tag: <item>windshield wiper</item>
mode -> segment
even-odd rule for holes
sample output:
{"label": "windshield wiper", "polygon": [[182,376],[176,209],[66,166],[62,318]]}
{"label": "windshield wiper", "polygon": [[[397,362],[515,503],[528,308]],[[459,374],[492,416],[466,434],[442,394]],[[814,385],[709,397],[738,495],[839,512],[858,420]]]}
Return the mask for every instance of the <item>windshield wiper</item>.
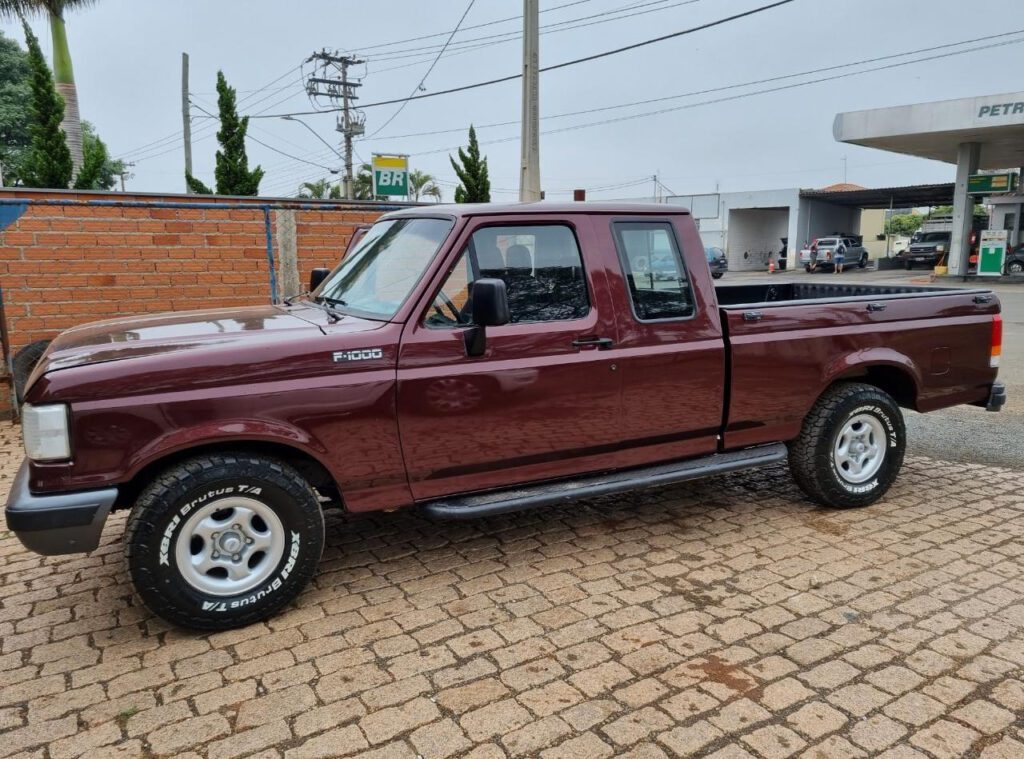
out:
{"label": "windshield wiper", "polygon": [[339,321],[343,315],[333,309],[328,301],[335,300],[321,297],[319,298],[310,298],[309,303],[323,309],[332,323]]}
{"label": "windshield wiper", "polygon": [[319,301],[331,305],[336,305],[344,307],[348,305],[347,301],[341,299],[322,295],[317,297]]}

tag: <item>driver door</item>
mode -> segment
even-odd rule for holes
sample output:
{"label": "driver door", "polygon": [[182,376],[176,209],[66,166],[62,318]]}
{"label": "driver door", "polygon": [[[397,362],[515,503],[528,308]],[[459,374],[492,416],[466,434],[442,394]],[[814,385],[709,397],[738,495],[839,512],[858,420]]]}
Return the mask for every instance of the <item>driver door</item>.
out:
{"label": "driver door", "polygon": [[[418,500],[557,477],[613,466],[618,454],[621,385],[610,347],[617,337],[602,264],[580,254],[592,243],[586,219],[551,222],[543,216],[477,220],[466,228],[450,265],[435,282],[418,314],[404,329],[398,364],[398,409],[401,440],[413,495]],[[470,283],[481,277],[502,279],[506,285],[512,322],[504,326],[487,328],[485,354],[468,358],[463,336],[468,324]]]}

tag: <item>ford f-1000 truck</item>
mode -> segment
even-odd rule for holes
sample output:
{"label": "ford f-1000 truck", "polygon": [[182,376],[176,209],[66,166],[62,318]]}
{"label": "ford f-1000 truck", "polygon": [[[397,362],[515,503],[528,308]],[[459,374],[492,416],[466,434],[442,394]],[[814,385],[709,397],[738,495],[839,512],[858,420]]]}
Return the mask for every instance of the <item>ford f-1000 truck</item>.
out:
{"label": "ford f-1000 truck", "polygon": [[28,548],[47,555],[95,550],[110,511],[130,509],[124,540],[128,566],[138,594],[154,613],[178,625],[218,630],[264,618],[294,599],[316,570],[325,539],[323,509],[337,506],[354,513],[414,506],[436,518],[480,517],[787,461],[797,483],[812,501],[835,508],[873,504],[885,494],[901,469],[906,436],[900,407],[925,412],[962,403],[998,410],[1006,393],[996,380],[1001,338],[1000,303],[989,290],[870,286],[819,282],[714,286],[696,226],[686,210],[665,205],[543,204],[414,207],[384,215],[332,271],[316,270],[311,294],[270,306],[153,315],[85,325],[57,336],[28,380],[22,412],[26,455],[5,509],[7,524]]}

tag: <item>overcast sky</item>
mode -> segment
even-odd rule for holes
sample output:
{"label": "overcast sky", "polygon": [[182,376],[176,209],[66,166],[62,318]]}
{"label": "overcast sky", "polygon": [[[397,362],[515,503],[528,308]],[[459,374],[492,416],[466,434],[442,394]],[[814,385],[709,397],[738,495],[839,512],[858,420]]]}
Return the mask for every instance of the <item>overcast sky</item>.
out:
{"label": "overcast sky", "polygon": [[[592,199],[650,196],[653,173],[674,193],[822,186],[844,180],[872,187],[953,180],[954,166],[835,143],[831,126],[836,112],[1019,90],[1024,33],[991,39],[1024,27],[1021,0],[796,0],[790,4],[745,19],[592,62],[541,75],[541,176],[548,198],[564,197],[575,187],[588,187]],[[312,110],[302,84],[302,63],[315,49],[347,50],[367,57],[360,95],[364,104],[411,94],[468,5],[468,0],[392,0],[377,3],[312,0],[180,0],[170,3],[147,0],[99,0],[94,6],[68,14],[67,27],[83,118],[94,123],[113,154],[135,162],[129,190],[182,192],[180,56],[191,54],[194,173],[213,185],[214,124],[200,109],[216,112],[215,77],[219,68],[239,92],[240,112],[266,115]],[[520,83],[516,81],[410,103],[378,136],[357,142],[357,155],[368,161],[373,152],[409,153],[411,166],[435,174],[450,201],[455,178],[445,150],[465,142],[465,128],[473,122],[489,161],[493,200],[515,200],[518,186]],[[550,65],[691,27],[766,4],[770,0],[541,0],[541,66]],[[469,29],[522,13],[520,0],[475,0],[457,34],[424,83],[426,93],[516,73],[521,65],[520,19]],[[275,117],[252,120],[249,136],[314,164],[302,163],[249,140],[250,163],[264,166],[263,194],[294,195],[301,182],[326,176],[341,162],[304,126]],[[339,144],[331,113],[300,117],[327,142]],[[758,84],[752,82],[903,53],[907,56]],[[381,127],[398,106],[367,108],[367,136]],[[934,59],[802,86],[793,84],[927,57]],[[717,91],[573,116],[561,114],[709,90]],[[32,22],[48,56],[51,48],[45,20]],[[3,33],[22,41],[21,29],[5,22]],[[956,55],[958,51],[1015,40],[1012,44]],[[785,89],[714,103],[706,102],[781,87]],[[676,110],[625,120],[621,118],[669,108]],[[967,43],[930,52],[912,52],[952,43]],[[402,136],[442,129],[444,134]]]}

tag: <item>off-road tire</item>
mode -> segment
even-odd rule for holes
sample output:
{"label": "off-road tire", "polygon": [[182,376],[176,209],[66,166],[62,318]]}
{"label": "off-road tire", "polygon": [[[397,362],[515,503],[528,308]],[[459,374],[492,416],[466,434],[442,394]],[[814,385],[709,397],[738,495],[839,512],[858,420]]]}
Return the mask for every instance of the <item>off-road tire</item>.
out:
{"label": "off-road tire", "polygon": [[[837,508],[853,508],[867,506],[879,500],[891,487],[902,466],[906,445],[906,433],[903,417],[898,405],[887,393],[871,385],[854,382],[842,382],[832,386],[822,394],[804,420],[800,435],[788,444],[790,469],[798,486],[812,500],[822,505]],[[833,455],[836,439],[846,422],[860,414],[867,414],[879,420],[885,433],[885,453],[880,468],[868,482],[856,485],[844,479],[837,469]]]}
{"label": "off-road tire", "polygon": [[[246,625],[270,616],[295,599],[315,573],[324,545],[324,518],[317,497],[309,484],[293,467],[271,457],[242,452],[201,455],[173,466],[158,475],[140,494],[129,517],[125,539],[125,553],[136,592],[152,613],[178,626],[206,630],[222,630]],[[285,550],[264,584],[233,596],[206,594],[189,583],[179,570],[175,553],[176,541],[188,523],[188,513],[220,498],[243,496],[269,506],[284,527]]]}

